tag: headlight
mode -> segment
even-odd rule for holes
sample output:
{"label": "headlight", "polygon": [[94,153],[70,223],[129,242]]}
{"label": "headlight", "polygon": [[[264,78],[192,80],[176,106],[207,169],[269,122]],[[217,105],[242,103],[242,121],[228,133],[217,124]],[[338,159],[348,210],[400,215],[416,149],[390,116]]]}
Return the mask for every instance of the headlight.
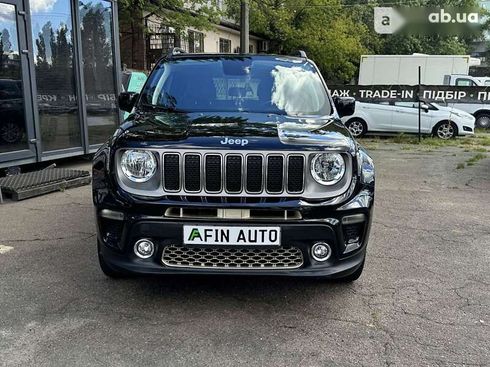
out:
{"label": "headlight", "polygon": [[363,149],[359,149],[358,155],[359,159],[359,163],[361,174],[361,183],[366,184],[373,184],[375,179],[375,172],[374,163],[372,159]]}
{"label": "headlight", "polygon": [[157,163],[155,157],[151,152],[143,150],[126,150],[123,154],[121,160],[121,167],[122,171],[128,179],[134,182],[141,183],[145,182],[151,179],[154,175],[156,171],[157,167]]}
{"label": "headlight", "polygon": [[319,183],[323,185],[332,185],[337,183],[343,178],[345,171],[345,162],[341,154],[335,153],[322,153],[314,156],[311,162],[311,173],[314,179]]}

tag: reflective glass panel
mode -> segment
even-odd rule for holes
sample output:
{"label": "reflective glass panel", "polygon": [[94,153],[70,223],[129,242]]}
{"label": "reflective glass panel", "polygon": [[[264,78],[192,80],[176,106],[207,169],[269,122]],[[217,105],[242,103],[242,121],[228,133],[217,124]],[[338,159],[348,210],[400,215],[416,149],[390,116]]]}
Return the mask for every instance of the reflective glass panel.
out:
{"label": "reflective glass panel", "polygon": [[70,0],[31,0],[33,42],[34,46],[34,58],[38,96],[38,103],[43,151],[48,151],[81,146],[81,138],[74,66],[73,33],[70,4]]}
{"label": "reflective glass panel", "polygon": [[9,152],[28,148],[24,110],[24,105],[21,63],[19,49],[16,14],[16,9],[14,5],[0,3],[0,153]]}
{"label": "reflective glass panel", "polygon": [[85,86],[87,105],[87,119],[90,144],[104,143],[114,132],[118,124],[118,110],[116,104],[116,94],[114,73],[112,19],[112,4],[107,1],[80,1],[80,18]]}

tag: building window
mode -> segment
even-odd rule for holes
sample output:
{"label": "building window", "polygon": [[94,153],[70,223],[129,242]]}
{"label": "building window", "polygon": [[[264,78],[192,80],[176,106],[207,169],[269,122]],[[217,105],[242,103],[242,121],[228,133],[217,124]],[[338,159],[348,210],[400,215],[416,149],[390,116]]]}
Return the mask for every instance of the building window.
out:
{"label": "building window", "polygon": [[87,110],[87,118],[89,141],[90,145],[104,143],[114,132],[118,124],[118,110],[116,104],[116,90],[113,49],[113,35],[111,26],[113,17],[112,2],[103,0],[80,0],[79,9],[81,33],[85,94]]}
{"label": "building window", "polygon": [[10,4],[0,3],[0,20],[1,24],[0,33],[0,117],[0,153],[24,149],[28,149],[24,111],[24,98],[22,82],[22,67],[20,58],[16,10],[15,6]]}
{"label": "building window", "polygon": [[56,10],[52,12],[44,11],[44,3],[40,0],[35,0],[31,9],[32,29],[32,34],[34,49],[34,58],[39,116],[43,151],[48,151],[78,147],[82,147],[80,124],[78,113],[78,103],[77,86],[74,67],[74,54],[71,0],[59,0],[51,2]]}
{"label": "building window", "polygon": [[161,23],[150,20],[147,20],[147,27],[148,31],[146,56],[147,60],[147,68],[152,69],[158,59],[167,54],[172,49],[177,46],[177,37],[174,29],[170,27],[162,25]]}
{"label": "building window", "polygon": [[220,38],[219,41],[219,52],[222,53],[231,53],[231,40],[229,39]]}
{"label": "building window", "polygon": [[188,35],[188,52],[191,53],[200,53],[204,52],[204,34],[200,32],[189,30]]}
{"label": "building window", "polygon": [[149,49],[154,50],[161,50],[165,53],[172,49],[175,45],[175,34],[174,30],[169,27],[160,25],[161,24],[149,21],[147,25],[148,26],[149,40]]}

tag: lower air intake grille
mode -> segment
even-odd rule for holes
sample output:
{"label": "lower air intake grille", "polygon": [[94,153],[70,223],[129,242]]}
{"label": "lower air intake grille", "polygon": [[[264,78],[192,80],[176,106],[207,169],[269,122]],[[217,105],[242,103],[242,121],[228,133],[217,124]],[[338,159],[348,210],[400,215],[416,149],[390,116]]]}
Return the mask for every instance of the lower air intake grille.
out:
{"label": "lower air intake grille", "polygon": [[295,247],[287,248],[246,249],[244,248],[199,248],[183,247],[171,245],[164,248],[162,256],[162,261],[164,265],[168,267],[191,268],[234,269],[292,269],[301,267],[303,264],[303,256],[301,250]]}

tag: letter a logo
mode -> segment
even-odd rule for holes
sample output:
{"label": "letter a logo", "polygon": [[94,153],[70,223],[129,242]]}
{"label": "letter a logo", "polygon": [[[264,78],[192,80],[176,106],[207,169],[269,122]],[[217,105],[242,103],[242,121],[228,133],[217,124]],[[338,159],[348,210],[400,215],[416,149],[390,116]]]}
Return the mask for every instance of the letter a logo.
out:
{"label": "letter a logo", "polygon": [[192,241],[197,238],[202,241],[202,238],[198,229],[197,228],[193,228],[189,236],[189,241]]}
{"label": "letter a logo", "polygon": [[374,29],[376,33],[381,34],[390,34],[394,33],[400,29],[404,25],[405,21],[401,14],[391,7],[374,7]]}

